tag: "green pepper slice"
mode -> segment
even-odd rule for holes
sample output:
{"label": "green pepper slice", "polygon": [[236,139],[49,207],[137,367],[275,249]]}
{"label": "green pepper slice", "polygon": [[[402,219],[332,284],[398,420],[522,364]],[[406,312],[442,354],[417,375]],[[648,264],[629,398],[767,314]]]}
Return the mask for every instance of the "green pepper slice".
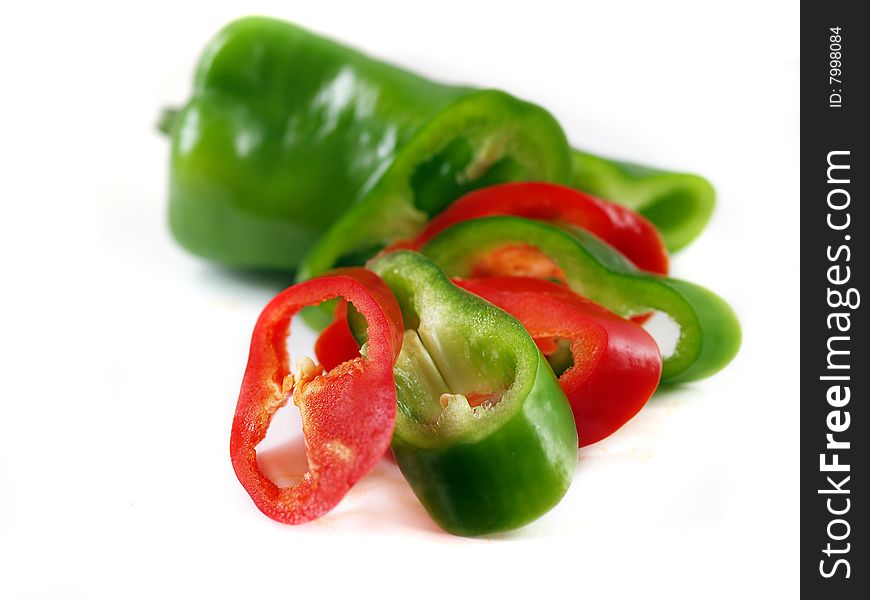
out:
{"label": "green pepper slice", "polygon": [[[448,532],[470,536],[508,530],[527,524],[553,507],[565,493],[571,481],[577,462],[577,434],[571,409],[547,361],[518,320],[488,302],[455,286],[434,263],[414,251],[398,251],[375,259],[368,266],[388,284],[399,302],[406,328],[402,349],[394,367],[398,406],[392,449],[401,471],[432,518]],[[361,332],[360,323],[349,313],[351,328]]]}
{"label": "green pepper slice", "polygon": [[[622,316],[629,317],[655,310],[667,314],[680,328],[676,349],[663,360],[662,382],[674,383],[702,379],[722,369],[735,355],[740,345],[741,333],[737,318],[727,303],[713,292],[689,282],[639,271],[617,251],[584,230],[571,233],[542,222],[507,216],[494,216],[460,222],[444,230],[425,245],[420,251],[431,258],[451,277],[473,277],[504,274],[523,275],[517,268],[516,253],[521,251],[535,260],[525,262],[532,265],[536,274],[546,272],[567,284],[571,289]],[[511,264],[500,264],[498,255],[506,250],[512,253]],[[541,262],[549,264],[549,270],[542,270]]]}

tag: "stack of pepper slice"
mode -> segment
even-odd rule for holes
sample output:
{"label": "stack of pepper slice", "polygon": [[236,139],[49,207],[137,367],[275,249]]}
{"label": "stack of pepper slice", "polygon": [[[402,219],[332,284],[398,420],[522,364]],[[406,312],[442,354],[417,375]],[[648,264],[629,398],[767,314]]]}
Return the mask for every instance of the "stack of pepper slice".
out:
{"label": "stack of pepper slice", "polygon": [[[576,449],[608,437],[642,409],[661,381],[689,381],[714,373],[731,359],[739,342],[739,327],[726,303],[705,288],[666,277],[667,256],[660,238],[644,218],[628,210],[557,185],[516,183],[476,191],[458,201],[414,238],[396,243],[367,264],[371,278],[390,291],[401,317],[391,319],[393,339],[402,338],[392,359],[375,353],[377,329],[359,301],[347,294],[314,347],[320,364],[308,378],[331,398],[338,374],[353,371],[362,362],[376,360],[391,365],[396,419],[384,428],[392,435],[391,449],[400,469],[429,514],[444,530],[463,535],[478,535],[518,528],[550,510],[566,492],[576,465]],[[666,311],[682,329],[675,353],[663,360],[655,340],[632,318],[652,310]],[[261,400],[273,407],[295,390],[272,385]],[[274,517],[260,499],[287,493],[257,478],[267,492],[251,492],[259,507]],[[252,463],[252,445],[243,445],[245,460],[234,458],[241,481]],[[368,420],[358,413],[346,426],[365,430]],[[326,468],[319,460],[309,455],[310,476]],[[303,511],[300,518],[277,517],[287,522],[302,522],[311,516]],[[608,305],[609,309],[577,294],[578,289]],[[348,406],[366,402],[362,388]],[[329,281],[332,274],[289,288]],[[236,416],[242,430],[250,418]],[[383,442],[371,447],[382,452]]]}
{"label": "stack of pepper slice", "polygon": [[[295,271],[299,283],[279,295],[265,309],[256,326],[231,433],[231,462],[240,481],[262,512],[284,523],[303,523],[328,512],[391,446],[400,469],[432,518],[451,533],[477,535],[517,528],[555,506],[571,483],[578,448],[606,438],[639,412],[661,382],[689,382],[714,374],[732,359],[740,343],[739,324],[728,305],[708,289],[668,276],[668,252],[687,246],[702,230],[713,211],[714,191],[704,178],[620,162],[571,148],[558,122],[544,109],[500,91],[437,84],[280,21],[252,16],[229,24],[210,42],[197,69],[193,97],[179,110],[167,111],[160,128],[172,137],[169,220],[175,239],[194,253],[230,267]],[[301,411],[309,468],[297,484],[281,489],[260,471],[255,452],[277,410],[292,398]],[[285,344],[292,316],[301,310],[322,333],[314,349],[320,364],[302,356],[292,374]],[[681,329],[675,350],[663,358],[655,341],[641,326],[655,310],[667,315]]]}

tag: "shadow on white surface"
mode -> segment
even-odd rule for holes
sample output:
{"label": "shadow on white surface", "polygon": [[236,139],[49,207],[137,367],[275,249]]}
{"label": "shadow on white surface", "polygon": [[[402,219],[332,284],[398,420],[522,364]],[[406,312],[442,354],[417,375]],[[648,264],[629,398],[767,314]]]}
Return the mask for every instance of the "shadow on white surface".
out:
{"label": "shadow on white surface", "polygon": [[[396,529],[406,529],[448,536],[429,517],[405,481],[398,468],[393,461],[385,457],[361,480],[352,488],[338,506],[327,514],[310,524],[314,527],[322,527],[350,532],[354,531]],[[292,485],[300,480],[307,468],[304,439],[300,436],[257,453],[258,463],[264,474],[281,487]]]}
{"label": "shadow on white surface", "polygon": [[245,270],[222,267],[207,263],[203,263],[202,268],[198,270],[198,275],[206,285],[214,285],[220,289],[226,289],[227,286],[265,290],[275,294],[291,286],[295,281],[295,274],[290,272],[267,270]]}

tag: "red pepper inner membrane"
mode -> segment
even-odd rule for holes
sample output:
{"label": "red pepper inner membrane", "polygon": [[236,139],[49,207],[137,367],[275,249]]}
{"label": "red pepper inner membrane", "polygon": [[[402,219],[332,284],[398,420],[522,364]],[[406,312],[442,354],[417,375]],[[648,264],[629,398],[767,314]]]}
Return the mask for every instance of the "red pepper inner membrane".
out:
{"label": "red pepper inner membrane", "polygon": [[265,437],[257,446],[257,464],[265,476],[281,488],[300,483],[309,467],[302,427],[301,416],[291,397],[287,403],[274,413]]}
{"label": "red pepper inner membrane", "polygon": [[[258,464],[265,475],[280,487],[298,484],[302,479],[309,466],[302,426],[301,415],[291,396],[290,400],[274,414],[264,439],[256,447]],[[294,375],[300,372],[300,361],[307,363],[311,356],[317,374],[325,374],[343,362],[360,356],[355,344],[352,353],[342,354],[341,359],[327,364],[320,357],[324,350],[318,351],[317,344],[325,345],[327,356],[331,358],[338,358],[335,350],[330,354],[329,350],[336,347],[335,339],[323,340],[304,325],[304,318],[300,315],[295,315],[291,321],[290,330],[294,334],[287,339],[287,348],[290,358],[290,368]],[[342,299],[332,301],[345,306],[347,302]],[[315,343],[309,343],[313,336]]]}
{"label": "red pepper inner membrane", "polygon": [[553,260],[534,246],[527,244],[508,244],[499,247],[487,253],[482,254],[472,268],[471,274],[473,278],[503,275],[533,277],[565,284],[566,278],[563,272]]}

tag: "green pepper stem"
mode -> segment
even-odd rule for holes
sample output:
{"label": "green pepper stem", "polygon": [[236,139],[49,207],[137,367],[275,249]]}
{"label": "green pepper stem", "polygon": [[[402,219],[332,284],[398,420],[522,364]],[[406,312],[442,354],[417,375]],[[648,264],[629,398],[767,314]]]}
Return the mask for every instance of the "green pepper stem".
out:
{"label": "green pepper stem", "polygon": [[172,107],[166,107],[161,110],[155,125],[158,130],[167,136],[171,134],[179,113],[179,109]]}

